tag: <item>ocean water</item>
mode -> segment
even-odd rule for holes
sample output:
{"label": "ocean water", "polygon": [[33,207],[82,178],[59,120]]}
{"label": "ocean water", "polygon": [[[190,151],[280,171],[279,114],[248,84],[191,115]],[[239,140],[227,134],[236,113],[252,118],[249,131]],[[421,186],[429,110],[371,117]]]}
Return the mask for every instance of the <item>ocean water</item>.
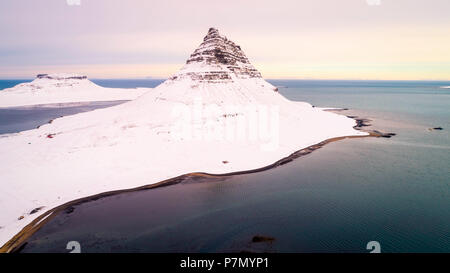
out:
{"label": "ocean water", "polygon": [[22,107],[0,108],[0,134],[14,133],[33,129],[54,119],[64,116],[90,111],[97,109],[109,107],[125,102],[126,101],[111,101],[109,102],[89,102],[69,105],[70,104],[59,107],[48,107],[32,106]]}
{"label": "ocean water", "polygon": [[[16,107],[0,108],[0,134],[13,133],[21,131],[33,129],[40,125],[44,124],[53,119],[60,117],[112,106],[125,102],[126,101],[112,101],[108,102],[86,102],[75,104],[68,104],[56,107],[50,106],[43,107],[39,106]],[[153,79],[140,79],[136,80],[126,79],[122,80],[112,79],[94,79],[93,82],[103,87],[124,88],[151,87],[152,88],[163,82],[163,80]],[[33,80],[23,80],[17,79],[19,80],[0,80],[0,93],[3,89],[12,87],[20,83],[29,82]]]}
{"label": "ocean water", "polygon": [[[308,155],[276,168],[262,172],[216,179],[189,180],[179,184],[143,191],[120,194],[77,205],[71,213],[60,213],[29,238],[21,252],[67,252],[66,243],[75,240],[80,243],[82,252],[353,252],[370,252],[365,247],[370,240],[380,242],[381,252],[450,252],[450,90],[438,87],[449,86],[448,82],[321,81],[293,81],[272,80],[273,84],[279,86],[279,92],[292,100],[307,101],[318,107],[338,107],[347,108],[342,114],[364,117],[372,120],[372,129],[397,133],[393,138],[372,138],[350,139],[330,143]],[[257,235],[272,237],[274,241],[253,243],[252,238]],[[431,130],[435,126],[444,130]]]}
{"label": "ocean water", "polygon": [[0,93],[3,89],[8,88],[9,88],[21,83],[31,82],[33,80],[29,79],[0,79]]}

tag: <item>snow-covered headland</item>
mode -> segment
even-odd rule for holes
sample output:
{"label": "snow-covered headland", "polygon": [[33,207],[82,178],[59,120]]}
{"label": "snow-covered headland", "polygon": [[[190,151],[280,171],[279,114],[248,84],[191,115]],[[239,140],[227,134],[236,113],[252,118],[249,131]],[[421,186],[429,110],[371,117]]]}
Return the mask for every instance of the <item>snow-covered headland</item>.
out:
{"label": "snow-covered headland", "polygon": [[112,107],[56,119],[50,124],[46,124],[36,129],[0,137],[0,245],[4,244],[34,219],[46,211],[69,201],[103,192],[136,187],[155,183],[187,173],[198,172],[221,174],[255,169],[267,166],[299,150],[329,139],[350,136],[363,136],[369,134],[354,129],[355,120],[321,109],[315,108],[305,102],[289,101],[277,92],[277,88],[265,81],[249,61],[239,46],[219,34],[216,29],[211,28],[201,44],[190,57],[182,69],[163,83],[135,100]]}
{"label": "snow-covered headland", "polygon": [[149,90],[149,88],[126,89],[112,88],[106,88],[99,86],[88,80],[86,76],[59,73],[57,74],[39,74],[32,82],[19,84],[11,88],[8,88],[0,91],[0,107],[13,107],[37,105],[47,104],[102,101],[133,100]]}

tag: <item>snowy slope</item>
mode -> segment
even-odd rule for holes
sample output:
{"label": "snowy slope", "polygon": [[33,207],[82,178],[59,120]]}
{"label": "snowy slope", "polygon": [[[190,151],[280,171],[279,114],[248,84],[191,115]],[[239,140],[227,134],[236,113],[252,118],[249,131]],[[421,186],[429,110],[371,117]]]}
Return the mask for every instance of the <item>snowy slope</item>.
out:
{"label": "snowy slope", "polygon": [[[133,101],[112,107],[60,118],[37,129],[0,137],[0,227],[0,245],[4,243],[44,211],[68,201],[106,191],[129,188],[154,183],[183,174],[193,172],[224,173],[254,169],[268,165],[301,149],[333,137],[367,134],[353,129],[355,121],[346,117],[318,109],[305,102],[292,102],[280,95],[275,87],[265,81],[244,55],[240,47],[219,34],[216,29],[210,29],[202,44],[190,57],[184,67],[164,83]],[[30,215],[29,211],[42,206],[46,206],[41,212]]]}
{"label": "snowy slope", "polygon": [[98,101],[133,100],[149,90],[148,88],[129,89],[105,88],[99,86],[88,80],[86,76],[82,76],[74,74],[64,74],[39,74],[33,82],[19,84],[11,88],[5,89],[0,91],[0,107],[7,107],[26,106],[44,104],[81,102]]}

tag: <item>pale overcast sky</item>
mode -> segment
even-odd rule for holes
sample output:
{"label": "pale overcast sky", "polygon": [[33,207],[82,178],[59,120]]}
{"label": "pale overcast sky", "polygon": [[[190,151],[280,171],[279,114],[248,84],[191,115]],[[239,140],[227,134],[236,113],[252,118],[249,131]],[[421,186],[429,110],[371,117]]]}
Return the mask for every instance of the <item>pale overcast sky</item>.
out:
{"label": "pale overcast sky", "polygon": [[71,72],[85,74],[92,78],[127,78],[148,77],[165,78],[180,68],[191,53],[201,42],[209,27],[217,27],[221,33],[240,45],[250,60],[262,73],[265,78],[356,79],[450,80],[450,0],[279,0],[275,1],[251,0],[232,1],[196,0],[173,1],[169,0],[80,0],[81,5],[68,5],[68,0],[0,0],[0,78],[29,78],[38,73]]}

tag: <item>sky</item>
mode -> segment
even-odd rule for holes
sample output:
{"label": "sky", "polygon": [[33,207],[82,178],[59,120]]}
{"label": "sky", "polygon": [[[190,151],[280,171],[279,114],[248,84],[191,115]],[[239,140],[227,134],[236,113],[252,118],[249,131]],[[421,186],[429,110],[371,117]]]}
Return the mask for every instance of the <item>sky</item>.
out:
{"label": "sky", "polygon": [[279,0],[275,1],[255,0],[177,0],[0,0],[0,78],[33,78],[36,74],[62,72],[83,74],[91,78],[166,78],[177,71],[200,43],[210,27],[217,27],[221,34],[240,45],[249,59],[266,79],[331,79],[382,80],[450,80],[450,0]]}

